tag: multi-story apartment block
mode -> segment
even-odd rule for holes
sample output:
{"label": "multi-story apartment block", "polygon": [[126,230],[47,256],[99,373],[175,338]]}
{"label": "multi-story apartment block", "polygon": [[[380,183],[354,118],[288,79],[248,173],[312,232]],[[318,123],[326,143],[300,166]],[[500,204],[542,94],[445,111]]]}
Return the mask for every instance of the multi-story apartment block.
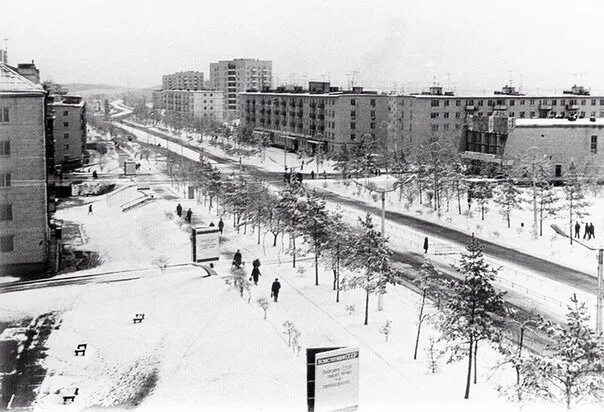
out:
{"label": "multi-story apartment block", "polygon": [[204,89],[204,73],[197,71],[184,71],[162,76],[162,90],[200,90]]}
{"label": "multi-story apartment block", "polygon": [[274,145],[288,149],[314,152],[318,150],[327,151],[339,150],[347,145],[356,145],[363,141],[373,140],[384,141],[387,136],[387,118],[388,96],[366,91],[359,86],[350,91],[340,91],[324,82],[310,82],[309,91],[276,89],[276,91],[254,92],[244,92],[239,94],[239,114],[243,126],[253,129],[257,132],[268,133]]}
{"label": "multi-story apartment block", "polygon": [[179,90],[162,90],[159,99],[161,103],[160,107],[165,109],[167,118],[178,121],[203,120],[220,122],[224,122],[224,92],[216,90],[199,90],[195,91]]}
{"label": "multi-story apartment block", "polygon": [[569,91],[558,94],[528,96],[520,94],[511,87],[507,86],[489,95],[474,95],[456,96],[451,92],[443,92],[442,87],[431,87],[429,92],[399,96],[391,96],[389,102],[389,133],[391,141],[408,147],[420,143],[433,136],[452,139],[457,146],[463,147],[462,137],[464,132],[464,126],[470,117],[481,117],[502,114],[513,119],[563,119],[604,118],[604,96],[590,96],[589,91],[579,86],[575,86]]}
{"label": "multi-story apartment block", "polygon": [[44,270],[47,262],[49,236],[46,170],[46,143],[45,138],[46,116],[45,93],[42,87],[33,83],[17,73],[6,65],[0,64],[0,275],[32,273]]}
{"label": "multi-story apartment block", "polygon": [[254,59],[235,59],[210,64],[210,88],[216,90],[221,90],[225,92],[225,109],[231,118],[237,115],[237,94],[249,90],[261,91],[272,87],[272,62]]}
{"label": "multi-story apartment block", "polygon": [[83,156],[85,152],[86,140],[86,106],[81,96],[58,95],[54,95],[54,101],[52,107],[54,114],[53,132],[54,138],[54,165],[61,165],[62,170],[81,166],[83,162]]}

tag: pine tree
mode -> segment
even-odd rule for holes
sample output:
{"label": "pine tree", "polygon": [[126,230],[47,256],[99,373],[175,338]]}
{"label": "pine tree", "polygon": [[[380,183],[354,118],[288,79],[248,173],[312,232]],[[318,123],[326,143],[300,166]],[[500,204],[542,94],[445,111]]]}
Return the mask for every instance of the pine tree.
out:
{"label": "pine tree", "polygon": [[556,192],[555,187],[546,181],[542,181],[539,186],[537,193],[539,212],[539,235],[542,236],[543,222],[547,217],[556,217],[561,208],[559,203],[561,199]]}
{"label": "pine tree", "polygon": [[521,192],[518,188],[513,180],[508,178],[497,188],[495,198],[494,196],[494,201],[500,208],[500,213],[506,217],[508,229],[511,227],[510,216],[513,209],[522,210],[521,204],[522,202]]}
{"label": "pine tree", "polygon": [[570,244],[572,245],[573,241],[573,219],[580,219],[588,215],[587,207],[589,206],[589,202],[586,200],[581,180],[581,178],[573,161],[569,166],[568,173],[564,188],[567,203],[566,207],[569,213]]}
{"label": "pine tree", "polygon": [[452,297],[448,298],[443,310],[441,326],[443,333],[442,338],[450,343],[451,362],[467,356],[468,362],[466,385],[464,398],[469,399],[472,368],[474,361],[474,382],[476,383],[476,359],[478,343],[483,340],[498,341],[500,331],[495,316],[503,314],[504,304],[503,298],[504,292],[497,292],[492,283],[495,278],[496,271],[486,263],[482,254],[482,246],[476,238],[473,237],[467,247],[467,252],[463,253],[460,259],[460,264],[455,268],[465,277],[460,281],[452,283],[453,292]]}
{"label": "pine tree", "polygon": [[604,398],[604,339],[596,334],[588,325],[590,317],[587,313],[587,306],[573,295],[567,312],[565,325],[560,325],[549,322],[544,324],[543,328],[553,343],[547,346],[545,351],[540,354],[534,354],[524,359],[520,364],[521,373],[523,378],[519,384],[519,390],[537,398],[557,401],[565,404],[569,411],[573,405],[583,401],[601,402]]}
{"label": "pine tree", "polygon": [[364,219],[359,218],[360,232],[357,236],[353,244],[352,252],[353,254],[350,258],[349,267],[354,271],[348,282],[348,286],[352,288],[360,288],[364,289],[366,293],[365,306],[365,317],[364,324],[368,325],[368,318],[369,298],[371,293],[385,293],[387,283],[392,282],[395,272],[390,259],[392,252],[388,245],[388,240],[383,237],[380,232],[376,230],[372,221],[371,215],[368,213]]}
{"label": "pine tree", "polygon": [[488,181],[485,180],[480,182],[475,185],[472,191],[472,197],[476,199],[481,209],[481,220],[484,221],[485,219],[485,213],[487,209],[487,205],[491,196],[492,190],[492,184]]}
{"label": "pine tree", "polygon": [[308,192],[300,207],[303,214],[301,220],[304,239],[309,243],[315,258],[315,285],[319,285],[319,258],[324,247],[328,243],[330,234],[329,226],[330,224],[330,218],[324,200],[317,197],[314,192]]}
{"label": "pine tree", "polygon": [[416,361],[419,345],[421,330],[423,323],[430,318],[429,314],[425,313],[425,306],[427,298],[431,297],[439,300],[439,289],[445,285],[440,279],[440,275],[431,262],[427,259],[425,259],[420,269],[418,276],[414,279],[414,283],[418,286],[421,294],[421,299],[418,312],[416,340],[413,359]]}
{"label": "pine tree", "polygon": [[279,193],[275,208],[280,217],[281,220],[289,230],[293,245],[292,246],[293,267],[296,267],[296,260],[297,252],[295,240],[303,226],[304,220],[304,212],[302,208],[302,203],[300,202],[300,198],[305,195],[305,189],[303,185],[295,180],[291,183],[286,185]]}

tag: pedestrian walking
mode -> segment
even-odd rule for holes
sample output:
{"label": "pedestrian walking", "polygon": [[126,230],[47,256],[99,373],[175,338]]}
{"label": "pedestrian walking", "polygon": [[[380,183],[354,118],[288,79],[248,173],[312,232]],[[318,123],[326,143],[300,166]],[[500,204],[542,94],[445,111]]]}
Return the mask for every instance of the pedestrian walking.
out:
{"label": "pedestrian walking", "polygon": [[186,214],[186,221],[189,223],[191,223],[192,213],[191,209],[189,208]]}
{"label": "pedestrian walking", "polygon": [[585,224],[583,239],[587,238],[590,239],[590,227],[588,223],[586,221]]}
{"label": "pedestrian walking", "polygon": [[306,161],[302,160],[301,165],[301,170],[303,170],[305,162]]}
{"label": "pedestrian walking", "polygon": [[93,208],[92,204],[90,204],[88,210],[88,215],[94,214],[93,213]]}
{"label": "pedestrian walking", "polygon": [[590,223],[590,239],[593,238],[595,239],[595,228],[593,224],[594,223]]}
{"label": "pedestrian walking", "polygon": [[218,226],[220,234],[224,233],[223,232],[224,227],[224,223],[222,219],[221,217],[218,223]]}
{"label": "pedestrian walking", "polygon": [[278,282],[278,278],[275,278],[275,280],[272,284],[271,289],[271,297],[275,298],[274,299],[274,302],[278,302],[278,297],[281,286],[279,280]]}
{"label": "pedestrian walking", "polygon": [[423,248],[426,254],[428,252],[429,244],[428,237],[425,237],[424,242]]}
{"label": "pedestrian walking", "polygon": [[312,180],[316,179],[315,178],[315,173],[313,169],[310,174]]}
{"label": "pedestrian walking", "polygon": [[259,278],[261,275],[260,271],[258,266],[254,266],[252,272],[250,280],[253,280],[255,286],[256,284],[257,286]]}
{"label": "pedestrian walking", "polygon": [[576,221],[575,228],[575,238],[580,238],[580,229],[581,227],[578,221]]}
{"label": "pedestrian walking", "polygon": [[242,263],[242,255],[239,249],[238,249],[234,255],[233,261],[232,264],[233,265],[238,268],[241,267]]}
{"label": "pedestrian walking", "polygon": [[176,210],[178,217],[182,217],[182,207],[180,203],[179,203],[176,208]]}

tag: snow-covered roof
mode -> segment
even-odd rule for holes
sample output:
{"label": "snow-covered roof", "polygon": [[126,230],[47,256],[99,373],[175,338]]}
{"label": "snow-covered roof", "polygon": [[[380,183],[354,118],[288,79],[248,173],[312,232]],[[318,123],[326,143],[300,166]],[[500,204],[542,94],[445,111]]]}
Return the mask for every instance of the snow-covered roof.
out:
{"label": "snow-covered roof", "polygon": [[593,119],[587,118],[581,118],[574,120],[551,118],[538,118],[534,119],[515,119],[515,127],[546,126],[552,127],[554,126],[561,127],[559,126],[569,127],[573,127],[604,126],[604,118],[597,118]]}
{"label": "snow-covered roof", "polygon": [[0,62],[0,93],[11,93],[20,92],[18,93],[27,92],[29,93],[34,92],[43,93],[44,91],[41,85],[37,85],[14,71],[4,64]]}

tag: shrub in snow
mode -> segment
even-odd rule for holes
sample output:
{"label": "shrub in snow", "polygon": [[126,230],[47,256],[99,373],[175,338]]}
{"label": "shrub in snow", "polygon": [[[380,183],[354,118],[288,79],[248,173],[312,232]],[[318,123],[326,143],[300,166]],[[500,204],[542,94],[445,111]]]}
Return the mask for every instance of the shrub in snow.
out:
{"label": "shrub in snow", "polygon": [[350,304],[352,305],[346,305],[346,311],[348,314],[349,315],[353,315],[356,310],[356,308],[354,304]]}
{"label": "shrub in snow", "polygon": [[161,274],[165,272],[169,261],[169,259],[164,256],[160,256],[158,257],[157,257],[152,260],[152,264],[156,265],[160,270]]}
{"label": "shrub in snow", "polygon": [[270,305],[268,299],[267,299],[263,297],[256,300],[257,303],[263,311],[264,313],[264,318],[266,321],[267,315],[267,311]]}
{"label": "shrub in snow", "polygon": [[430,337],[428,345],[425,351],[427,358],[427,363],[428,369],[430,373],[434,374],[438,372],[440,367],[440,359],[442,356],[442,352],[437,346],[437,341],[434,337]]}
{"label": "shrub in snow", "polygon": [[291,341],[291,345],[292,351],[298,355],[301,349],[300,339],[301,335],[300,331],[296,329],[294,329],[292,333]]}
{"label": "shrub in snow", "polygon": [[371,196],[371,197],[374,202],[378,202],[379,199],[380,201],[380,195],[376,193],[372,193]]}
{"label": "shrub in snow", "polygon": [[385,324],[381,326],[380,331],[384,336],[385,337],[385,341],[388,342],[390,333],[391,333],[391,322],[390,320],[386,320]]}
{"label": "shrub in snow", "polygon": [[496,230],[493,230],[491,234],[492,234],[493,237],[498,238],[500,237],[500,233]]}
{"label": "shrub in snow", "polygon": [[403,205],[404,210],[408,211],[410,208],[411,207],[411,203],[407,202]]}
{"label": "shrub in snow", "polygon": [[292,343],[292,339],[296,333],[297,329],[295,325],[292,321],[285,321],[283,324],[283,328],[285,329],[283,333],[287,335],[288,341],[288,347],[291,347]]}

